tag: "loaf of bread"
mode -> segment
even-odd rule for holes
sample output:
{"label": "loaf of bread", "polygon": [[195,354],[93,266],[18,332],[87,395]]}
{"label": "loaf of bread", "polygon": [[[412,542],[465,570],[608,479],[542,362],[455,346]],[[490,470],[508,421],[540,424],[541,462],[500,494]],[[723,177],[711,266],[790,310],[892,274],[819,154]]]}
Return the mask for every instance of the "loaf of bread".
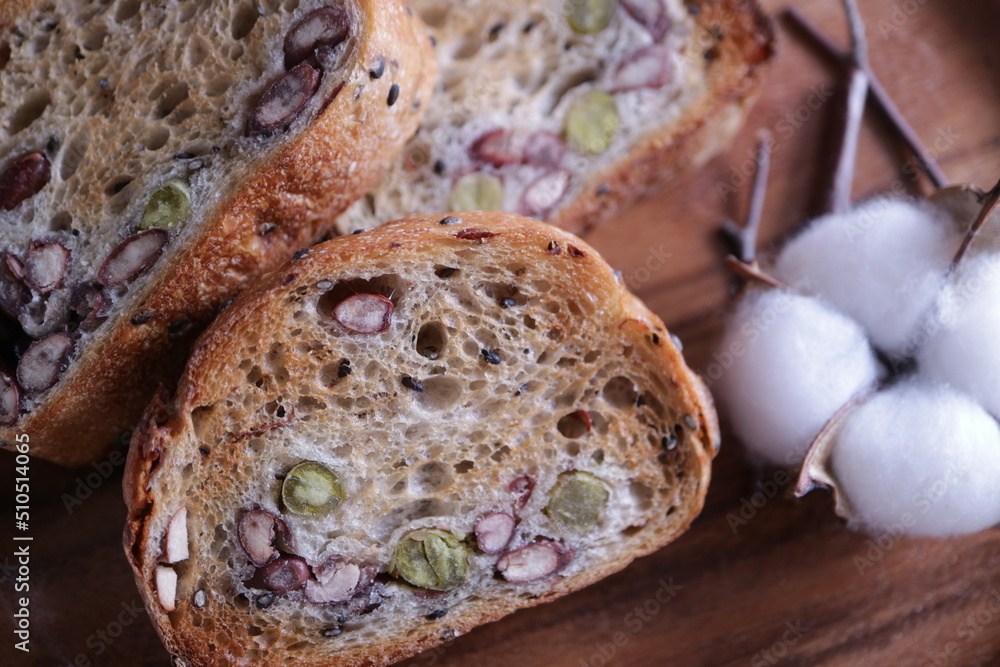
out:
{"label": "loaf of bread", "polygon": [[30,434],[33,454],[67,465],[93,460],[137,420],[160,379],[178,375],[193,337],[243,284],[328,233],[331,219],[369,189],[414,131],[433,89],[434,61],[426,30],[402,0],[135,1],[90,2],[0,1],[0,439],[8,448],[18,433]]}
{"label": "loaf of bread", "polygon": [[166,391],[150,406],[134,436],[124,478],[129,518],[123,541],[149,616],[180,665],[386,665],[514,611],[557,598],[603,578],[678,537],[702,509],[719,435],[711,400],[660,320],[627,291],[594,249],[570,234],[513,214],[476,212],[408,219],[323,243],[247,289],[200,338],[175,393]]}
{"label": "loaf of bread", "polygon": [[428,25],[435,40],[439,71],[438,86],[421,128],[377,187],[348,210],[338,223],[343,234],[411,214],[453,210],[504,210],[534,217],[577,233],[656,186],[671,180],[681,169],[702,163],[730,142],[756,94],[774,45],[771,26],[752,0],[516,0],[498,3],[488,0],[414,0],[413,5]]}

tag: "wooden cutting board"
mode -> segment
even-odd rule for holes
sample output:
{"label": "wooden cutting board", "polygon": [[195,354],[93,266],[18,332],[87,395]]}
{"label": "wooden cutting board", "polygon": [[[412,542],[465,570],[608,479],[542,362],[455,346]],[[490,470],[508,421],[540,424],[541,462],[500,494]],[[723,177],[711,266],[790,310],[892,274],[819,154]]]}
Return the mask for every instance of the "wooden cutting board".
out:
{"label": "wooden cutting board", "polygon": [[[789,498],[781,473],[752,471],[743,461],[739,444],[727,430],[704,513],[678,542],[592,587],[551,604],[517,613],[404,663],[416,666],[466,666],[549,665],[570,667],[700,665],[1000,665],[1000,533],[995,531],[952,541],[885,539],[878,543],[847,531],[833,514],[829,497],[820,491],[799,502]],[[587,236],[685,344],[692,365],[706,370],[712,362],[731,285],[716,230],[722,216],[742,218],[756,128],[770,128],[776,141],[763,233],[765,250],[799,227],[815,210],[826,187],[831,146],[829,131],[838,120],[837,70],[779,22],[779,58],[745,130],[729,152]],[[0,665],[57,665],[164,666],[170,664],[143,611],[121,550],[120,466],[112,459],[99,470],[64,471],[33,461],[31,596],[32,654],[13,651],[11,545],[12,481],[0,482]],[[950,180],[990,187],[1000,175],[1000,7],[990,0],[944,3],[924,0],[862,0],[874,70],[923,139],[933,149]],[[909,156],[876,113],[866,117],[854,190],[859,199],[895,186],[926,193],[927,183],[913,180],[904,166]],[[839,1],[799,0],[795,4],[843,46],[848,42]],[[0,459],[1,480],[13,479],[11,456]],[[779,11],[784,3],[764,1],[768,11]]]}

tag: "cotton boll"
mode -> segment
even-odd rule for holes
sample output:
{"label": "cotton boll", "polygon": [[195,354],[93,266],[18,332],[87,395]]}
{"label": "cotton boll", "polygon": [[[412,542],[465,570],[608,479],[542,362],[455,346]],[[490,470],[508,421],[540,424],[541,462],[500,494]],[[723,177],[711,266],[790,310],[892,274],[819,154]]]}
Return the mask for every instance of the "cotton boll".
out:
{"label": "cotton boll", "polygon": [[829,419],[857,393],[873,384],[879,375],[879,366],[860,326],[814,299],[776,289],[751,291],[738,305],[729,323],[722,347],[706,374],[737,432],[749,450],[764,461],[783,466],[800,462],[813,439]]}
{"label": "cotton boll", "polygon": [[909,535],[942,537],[976,532],[1000,523],[1000,427],[978,404],[948,387],[910,381],[878,394],[848,415],[833,449],[831,461],[833,474],[852,511],[851,522],[873,533],[902,531]]}
{"label": "cotton boll", "polygon": [[1000,416],[1000,256],[989,255],[965,260],[955,279],[941,294],[936,321],[937,328],[918,355],[918,365],[923,375],[949,384],[975,398],[995,416]]}
{"label": "cotton boll", "polygon": [[902,357],[912,353],[912,340],[944,284],[946,271],[961,241],[953,226],[940,219],[940,214],[928,205],[892,198],[879,198],[863,203],[847,214],[832,214],[820,218],[787,245],[777,260],[774,276],[804,292],[818,295],[861,324],[876,347],[893,356]]}

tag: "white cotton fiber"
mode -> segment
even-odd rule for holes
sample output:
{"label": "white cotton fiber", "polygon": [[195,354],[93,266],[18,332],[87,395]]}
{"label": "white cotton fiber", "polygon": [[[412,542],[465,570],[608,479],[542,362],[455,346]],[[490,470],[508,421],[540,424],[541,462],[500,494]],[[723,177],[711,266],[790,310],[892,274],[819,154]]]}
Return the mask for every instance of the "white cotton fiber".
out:
{"label": "white cotton fiber", "polygon": [[784,247],[774,269],[774,276],[805,293],[818,295],[861,324],[877,348],[893,356],[905,356],[912,352],[911,340],[944,284],[944,276],[961,239],[952,226],[938,219],[939,213],[929,206],[895,198],[877,198],[859,205],[848,214],[831,214],[818,219]]}
{"label": "white cotton fiber", "polygon": [[879,366],[859,325],[815,300],[776,289],[750,291],[740,302],[730,320],[721,350],[714,355],[715,361],[706,371],[707,378],[740,437],[751,453],[769,463],[784,466],[801,462],[808,446],[826,422],[858,392],[872,385],[878,377]]}
{"label": "white cotton fiber", "polygon": [[977,399],[993,416],[1000,416],[1000,256],[989,255],[965,259],[955,278],[941,294],[935,322],[938,326],[918,355],[918,365],[922,376],[947,383]]}
{"label": "white cotton fiber", "polygon": [[909,381],[878,394],[849,414],[832,452],[832,471],[852,510],[851,523],[875,534],[887,532],[940,537],[976,532],[998,524],[1000,518],[1000,427],[976,402],[944,386]]}

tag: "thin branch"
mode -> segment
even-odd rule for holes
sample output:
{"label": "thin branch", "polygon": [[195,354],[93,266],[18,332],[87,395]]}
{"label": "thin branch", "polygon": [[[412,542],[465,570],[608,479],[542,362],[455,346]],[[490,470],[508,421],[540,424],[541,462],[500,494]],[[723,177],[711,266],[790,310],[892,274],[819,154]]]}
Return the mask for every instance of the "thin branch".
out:
{"label": "thin branch", "polygon": [[740,260],[748,265],[754,265],[756,261],[756,252],[770,167],[770,157],[773,145],[772,135],[766,130],[760,130],[758,134],[758,140],[756,152],[756,171],[745,224],[741,226],[733,220],[728,218],[723,221],[722,229],[736,244]]}
{"label": "thin branch", "polygon": [[737,275],[745,280],[758,282],[770,287],[781,289],[790,289],[786,284],[762,272],[757,266],[745,263],[733,255],[730,255],[725,259],[727,267]]}
{"label": "thin branch", "polygon": [[[944,188],[950,182],[942,170],[879,80],[869,68],[867,72],[869,79],[869,88],[872,100],[914,155],[936,189]],[[795,7],[789,7],[783,12],[786,18],[811,41],[821,48],[828,56],[842,62],[847,60],[845,54],[814,24],[810,21]]]}
{"label": "thin branch", "polygon": [[851,57],[854,65],[867,71],[869,69],[868,50],[865,34],[865,27],[864,22],[857,7],[856,0],[842,0],[848,20],[850,33],[852,42]]}
{"label": "thin branch", "polygon": [[970,227],[960,247],[952,261],[949,272],[953,273],[960,263],[986,221],[997,207],[1000,202],[1000,181],[990,191],[986,193],[982,209],[976,219]]}
{"label": "thin branch", "polygon": [[867,59],[867,49],[864,33],[864,26],[854,0],[842,0],[851,26],[852,43],[851,68],[849,76],[844,125],[833,181],[828,202],[828,210],[838,214],[848,211],[851,205],[851,193],[856,162],[859,136],[868,90]]}
{"label": "thin branch", "polygon": [[757,157],[757,165],[746,222],[743,233],[743,246],[741,250],[742,260],[747,263],[754,263],[756,259],[756,250],[762,218],[770,167],[770,159],[773,143],[771,134],[765,130],[761,130],[758,134]]}

